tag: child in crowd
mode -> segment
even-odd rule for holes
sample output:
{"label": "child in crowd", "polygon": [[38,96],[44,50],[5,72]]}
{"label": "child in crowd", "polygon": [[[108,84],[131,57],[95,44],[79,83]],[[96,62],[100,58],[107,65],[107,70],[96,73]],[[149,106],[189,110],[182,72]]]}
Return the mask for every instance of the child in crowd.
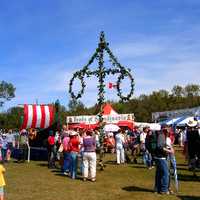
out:
{"label": "child in crowd", "polygon": [[0,164],[0,200],[4,200],[4,190],[5,182],[3,173],[5,172],[5,167],[4,169],[3,165]]}

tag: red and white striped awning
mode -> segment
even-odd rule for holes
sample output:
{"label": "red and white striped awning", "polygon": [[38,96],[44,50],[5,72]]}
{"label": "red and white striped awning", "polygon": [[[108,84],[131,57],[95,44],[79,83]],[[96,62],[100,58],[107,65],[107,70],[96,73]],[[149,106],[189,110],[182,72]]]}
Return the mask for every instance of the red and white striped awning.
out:
{"label": "red and white striped awning", "polygon": [[24,114],[23,118],[22,129],[31,128],[47,128],[52,125],[54,118],[54,106],[52,105],[38,105],[32,104],[34,105],[29,105],[25,104],[24,107]]}

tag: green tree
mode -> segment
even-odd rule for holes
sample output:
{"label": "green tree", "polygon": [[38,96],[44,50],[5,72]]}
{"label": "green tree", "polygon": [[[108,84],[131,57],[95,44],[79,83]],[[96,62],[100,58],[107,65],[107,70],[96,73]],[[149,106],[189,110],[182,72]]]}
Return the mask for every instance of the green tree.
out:
{"label": "green tree", "polygon": [[71,100],[70,99],[68,106],[70,114],[74,114],[78,115],[87,113],[86,112],[86,109],[84,105],[81,101]]}
{"label": "green tree", "polygon": [[4,81],[1,81],[0,84],[0,107],[2,107],[4,105],[5,101],[8,101],[15,97],[15,92],[16,88],[14,87],[12,83],[8,83]]}
{"label": "green tree", "polygon": [[173,96],[177,97],[181,97],[184,96],[184,88],[178,85],[176,85],[172,88],[172,92],[171,90]]}
{"label": "green tree", "polygon": [[185,94],[186,96],[190,97],[199,96],[200,94],[200,85],[194,84],[189,84],[184,88]]}

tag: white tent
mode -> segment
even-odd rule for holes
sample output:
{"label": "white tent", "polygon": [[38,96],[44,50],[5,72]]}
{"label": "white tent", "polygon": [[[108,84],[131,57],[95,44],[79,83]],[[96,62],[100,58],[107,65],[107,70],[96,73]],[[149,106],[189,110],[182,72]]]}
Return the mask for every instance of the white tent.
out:
{"label": "white tent", "polygon": [[135,126],[141,127],[142,128],[148,126],[149,126],[151,130],[157,131],[161,130],[161,125],[158,123],[151,123],[139,122],[135,122]]}
{"label": "white tent", "polygon": [[106,124],[104,127],[104,131],[107,132],[116,132],[120,129],[119,126],[118,126],[114,124]]}

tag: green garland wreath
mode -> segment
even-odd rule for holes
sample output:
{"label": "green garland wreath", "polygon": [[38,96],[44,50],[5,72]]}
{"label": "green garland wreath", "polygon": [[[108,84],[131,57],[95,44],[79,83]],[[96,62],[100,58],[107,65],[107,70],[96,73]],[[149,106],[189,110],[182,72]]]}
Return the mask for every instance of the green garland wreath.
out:
{"label": "green garland wreath", "polygon": [[[104,96],[105,92],[105,86],[106,88],[105,81],[104,82],[106,75],[107,75],[113,74],[111,75],[119,74],[117,81],[117,88],[116,86],[118,96],[121,100],[123,102],[130,100],[134,92],[134,79],[130,72],[131,72],[131,70],[124,67],[118,62],[116,56],[115,58],[108,46],[109,44],[105,41],[104,37],[104,33],[102,31],[100,38],[100,42],[96,51],[91,58],[88,63],[88,64],[83,67],[83,69],[74,73],[72,79],[70,80],[69,87],[69,92],[72,98],[72,99],[76,100],[82,97],[83,96],[86,85],[84,79],[85,77],[89,77],[93,75],[97,76],[99,82],[98,87],[97,85],[99,91],[98,94],[98,101],[99,105],[103,104],[105,100]],[[122,93],[121,83],[125,78],[129,78],[131,82],[130,89],[130,91],[126,97]],[[103,62],[104,49],[108,54],[113,67],[116,67],[114,68],[107,69],[103,66],[104,60]],[[75,79],[79,79],[81,83],[81,87],[80,91],[76,94],[74,93],[72,89]],[[89,65],[93,64],[94,59],[97,59],[99,65],[97,70],[91,71],[89,69]]]}
{"label": "green garland wreath", "polygon": [[[69,92],[71,95],[72,99],[76,100],[80,98],[81,98],[84,93],[84,92],[86,85],[84,81],[84,76],[83,76],[81,71],[79,72],[77,72],[75,73],[70,81],[69,88]],[[81,89],[77,94],[77,96],[72,90],[73,84],[75,80],[75,79],[79,79],[81,83]]]}

